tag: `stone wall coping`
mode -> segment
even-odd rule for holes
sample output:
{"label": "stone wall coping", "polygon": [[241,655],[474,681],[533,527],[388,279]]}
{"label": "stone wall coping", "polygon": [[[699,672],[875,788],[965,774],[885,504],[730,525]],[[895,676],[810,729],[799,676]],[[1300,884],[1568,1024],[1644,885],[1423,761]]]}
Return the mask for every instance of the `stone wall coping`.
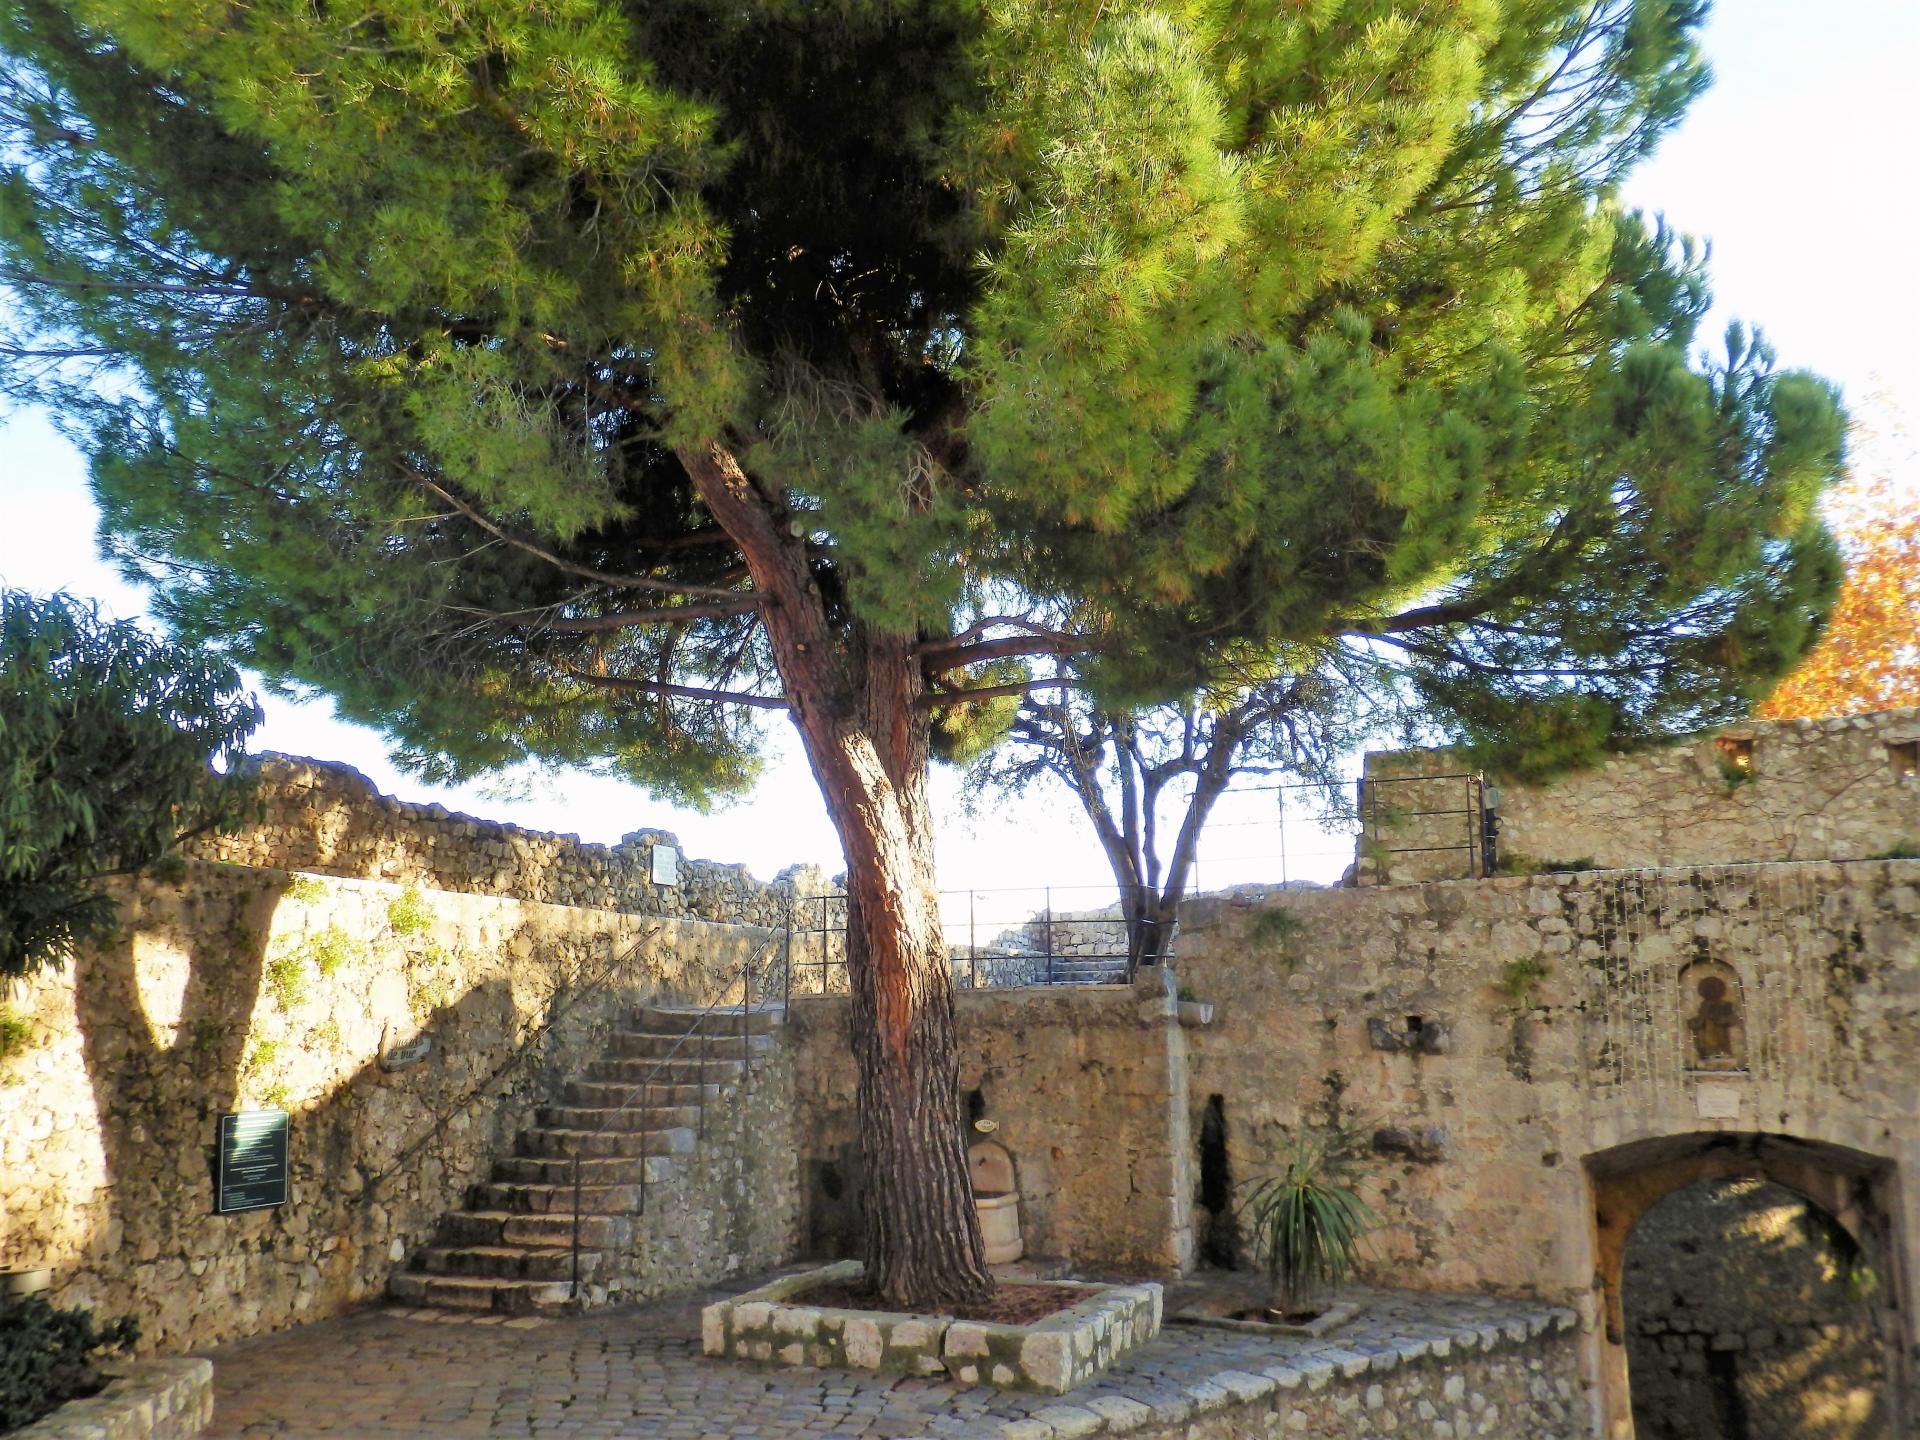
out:
{"label": "stone wall coping", "polygon": [[13,1435],[13,1440],[150,1440],[184,1440],[200,1433],[213,1415],[213,1365],[205,1358],[183,1357],[142,1361],[106,1367],[113,1378],[98,1394],[72,1401]]}
{"label": "stone wall coping", "polygon": [[[1657,753],[1719,736],[1757,739],[1778,731],[1833,733],[1879,731],[1895,742],[1920,737],[1920,707],[1897,707],[1858,715],[1792,718],[1775,720],[1749,719],[1667,737],[1659,742],[1607,754],[1601,762]],[[1413,747],[1366,752],[1362,761],[1369,778],[1374,778],[1374,769],[1420,760],[1432,763],[1463,763],[1456,752],[1444,747]]]}
{"label": "stone wall coping", "polygon": [[1339,896],[1369,897],[1349,903],[1404,903],[1423,894],[1448,895],[1484,890],[1496,893],[1523,893],[1529,890],[1558,891],[1600,879],[1612,880],[1624,875],[1673,877],[1695,875],[1705,878],[1782,875],[1806,875],[1825,867],[1838,879],[1866,874],[1868,867],[1882,867],[1891,877],[1920,883],[1920,859],[1839,859],[1822,857],[1799,860],[1733,861],[1672,866],[1596,867],[1583,870],[1427,880],[1368,886],[1273,887],[1256,891],[1241,886],[1234,893],[1194,896],[1185,902],[1182,915],[1183,929],[1226,910],[1248,910],[1305,900],[1307,904],[1322,903],[1314,897]]}
{"label": "stone wall coping", "polygon": [[1424,1327],[1427,1333],[1349,1349],[1338,1344],[1338,1336],[1314,1349],[1286,1355],[1276,1350],[1274,1364],[1214,1369],[1202,1378],[1166,1378],[1150,1387],[1129,1383],[1124,1394],[1076,1397],[1000,1427],[1001,1440],[1075,1440],[1093,1434],[1154,1436],[1186,1433],[1180,1428],[1207,1416],[1224,1426],[1207,1434],[1271,1434],[1263,1418],[1293,1390],[1363,1389],[1395,1369],[1424,1362],[1447,1362],[1516,1351],[1578,1329],[1578,1317],[1570,1308],[1521,1306],[1477,1326],[1437,1323]]}

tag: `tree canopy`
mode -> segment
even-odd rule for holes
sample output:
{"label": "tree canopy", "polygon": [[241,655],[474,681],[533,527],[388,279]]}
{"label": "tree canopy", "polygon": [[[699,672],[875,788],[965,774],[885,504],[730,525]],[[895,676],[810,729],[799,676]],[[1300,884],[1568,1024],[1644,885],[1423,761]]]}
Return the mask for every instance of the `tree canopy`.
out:
{"label": "tree canopy", "polygon": [[[1097,645],[1089,680],[1125,697],[1176,693],[1223,653],[1376,632],[1457,726],[1559,753],[1744,707],[1800,653],[1838,575],[1810,503],[1841,445],[1832,393],[1742,338],[1711,364],[1689,360],[1706,289],[1692,248],[1608,203],[1614,185],[1704,83],[1692,40],[1703,6],[1662,0],[1466,4],[1414,11],[1377,0],[1322,0],[1310,6],[866,3],[830,7],[481,3],[460,8],[387,0],[310,9],[17,1],[7,25],[5,275],[29,300],[19,351],[67,363],[15,372],[86,425],[108,524],[129,564],[161,583],[161,614],[283,682],[321,686],[440,776],[534,758],[607,767],[694,801],[750,779],[751,727],[682,688],[782,700],[736,548],[693,492],[675,449],[724,441],[795,532],[835,620],[958,642],[926,656],[933,681],[959,689],[1032,630],[982,622],[1050,599]],[[81,389],[73,360],[122,364],[127,384]]]}
{"label": "tree canopy", "polygon": [[1856,469],[1830,496],[1827,510],[1845,559],[1845,578],[1827,626],[1817,645],[1755,711],[1760,718],[1777,719],[1851,715],[1920,704],[1920,457],[1896,430],[1883,436],[1869,435],[1855,447]]}
{"label": "tree canopy", "polygon": [[927,751],[989,741],[1018,695],[1081,684],[1108,706],[1179,695],[1233,665],[1302,673],[1331,648],[1389,665],[1439,726],[1537,769],[1589,758],[1606,745],[1741,714],[1808,646],[1839,577],[1814,501],[1842,458],[1837,396],[1736,328],[1719,354],[1695,353],[1706,279],[1695,247],[1614,202],[1618,183],[1700,91],[1702,0],[1314,0],[1278,7],[1227,0],[848,0],[844,3],[368,0],[233,7],[204,0],[10,0],[1,14],[0,278],[20,295],[9,384],[58,406],[88,445],[108,533],[169,624],[286,685],[319,687],[439,777],[534,760],[601,767],[696,803],[750,782],[760,710],[789,711],[848,853],[871,1277],[894,1300],[977,1293],[987,1286],[957,1130],[923,1120],[955,1111],[950,989],[934,905]]}
{"label": "tree canopy", "polygon": [[39,598],[23,591],[0,590],[0,983],[61,965],[77,947],[113,933],[118,908],[100,884],[109,875],[134,873],[166,859],[186,834],[239,819],[244,782],[208,773],[211,760],[231,770],[261,714],[232,667],[194,650],[157,640],[132,623],[105,621],[94,606],[61,594]]}

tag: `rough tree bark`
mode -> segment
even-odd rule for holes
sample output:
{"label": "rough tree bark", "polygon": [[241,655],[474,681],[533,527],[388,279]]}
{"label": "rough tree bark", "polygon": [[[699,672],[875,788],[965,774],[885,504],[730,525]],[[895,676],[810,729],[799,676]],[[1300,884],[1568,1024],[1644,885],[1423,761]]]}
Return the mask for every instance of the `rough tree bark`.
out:
{"label": "rough tree bark", "polygon": [[716,445],[679,454],[703,502],[741,550],[764,604],[765,624],[792,717],[845,850],[848,870],[852,1042],[858,1075],[856,1102],[865,1171],[866,1276],[883,1303],[917,1309],[984,1296],[992,1290],[967,1172],[960,1107],[952,982],[938,916],[932,825],[926,790],[929,727],[914,637],[858,629],[849,637],[832,628],[802,540],[785,529],[774,497],[763,494],[729,451]]}

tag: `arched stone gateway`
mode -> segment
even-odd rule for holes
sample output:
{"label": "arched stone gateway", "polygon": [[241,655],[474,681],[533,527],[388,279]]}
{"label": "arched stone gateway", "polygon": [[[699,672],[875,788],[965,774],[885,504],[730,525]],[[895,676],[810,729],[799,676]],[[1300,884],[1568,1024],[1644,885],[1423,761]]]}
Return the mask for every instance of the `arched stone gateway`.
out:
{"label": "arched stone gateway", "polygon": [[1907,1285],[1893,1161],[1842,1146],[1788,1136],[1720,1131],[1683,1134],[1622,1144],[1584,1158],[1593,1201],[1595,1280],[1600,1299],[1597,1368],[1605,1440],[1635,1440],[1624,1280],[1629,1243],[1642,1220],[1662,1201],[1707,1181],[1763,1181],[1794,1193],[1843,1228],[1874,1272],[1873,1320],[1881,1355],[1876,1374],[1884,1377],[1884,1395],[1866,1411],[1871,1428],[1834,1429],[1833,1440],[1873,1440],[1906,1435],[1914,1419],[1910,1390],[1911,1318],[1900,1305]]}

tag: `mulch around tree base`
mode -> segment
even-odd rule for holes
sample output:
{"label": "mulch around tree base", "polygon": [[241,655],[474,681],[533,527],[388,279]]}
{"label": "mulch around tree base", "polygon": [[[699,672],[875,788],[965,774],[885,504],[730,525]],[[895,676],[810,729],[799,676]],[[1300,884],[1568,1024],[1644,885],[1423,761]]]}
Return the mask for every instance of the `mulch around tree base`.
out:
{"label": "mulch around tree base", "polygon": [[[1094,1292],[1081,1288],[1044,1284],[1018,1284],[1000,1283],[989,1300],[941,1306],[930,1312],[962,1320],[999,1324],[1029,1324],[1089,1299]],[[815,1285],[785,1298],[787,1304],[899,1313],[861,1286],[839,1283]]]}

